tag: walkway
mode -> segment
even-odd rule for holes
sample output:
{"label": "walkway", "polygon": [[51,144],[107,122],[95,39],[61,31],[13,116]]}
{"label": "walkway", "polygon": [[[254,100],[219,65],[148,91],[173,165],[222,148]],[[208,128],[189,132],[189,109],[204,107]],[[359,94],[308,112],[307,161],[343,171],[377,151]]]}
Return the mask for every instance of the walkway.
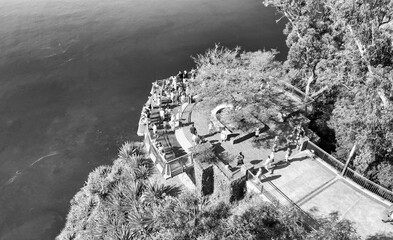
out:
{"label": "walkway", "polygon": [[[358,232],[363,238],[383,232],[393,232],[393,225],[381,222],[381,216],[384,209],[388,206],[386,202],[381,201],[365,193],[352,185],[346,180],[341,178],[333,171],[321,160],[310,159],[308,150],[300,152],[294,151],[291,158],[290,163],[278,163],[272,175],[266,173],[264,183],[263,182],[264,189],[271,193],[283,204],[288,203],[267,181],[273,183],[276,187],[304,210],[315,216],[327,215],[333,212],[338,212],[339,217],[347,219],[354,222]],[[230,142],[219,143],[219,133],[209,137],[208,132],[209,115],[202,114],[194,109],[191,115],[191,122],[195,122],[194,123],[199,135],[204,136],[206,140],[219,145],[224,151],[235,157],[241,151],[245,157],[244,162],[253,164],[256,168],[262,166],[271,152],[270,150],[254,148],[252,144],[252,138],[237,144],[233,144]],[[182,135],[181,139],[177,139],[184,149],[188,148],[191,144],[191,134],[189,130],[190,126],[185,126],[176,132],[176,136]],[[276,160],[284,160],[285,151],[280,151],[274,155]],[[235,166],[235,161],[230,165]]]}

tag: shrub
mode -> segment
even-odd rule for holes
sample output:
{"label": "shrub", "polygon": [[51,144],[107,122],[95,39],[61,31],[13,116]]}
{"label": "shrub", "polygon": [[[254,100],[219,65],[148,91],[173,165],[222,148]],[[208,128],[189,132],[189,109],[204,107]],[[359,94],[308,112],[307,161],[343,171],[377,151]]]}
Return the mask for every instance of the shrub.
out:
{"label": "shrub", "polygon": [[191,148],[194,155],[194,157],[200,161],[201,162],[212,163],[217,161],[217,158],[214,152],[214,146],[212,146],[208,141],[207,143],[199,144]]}

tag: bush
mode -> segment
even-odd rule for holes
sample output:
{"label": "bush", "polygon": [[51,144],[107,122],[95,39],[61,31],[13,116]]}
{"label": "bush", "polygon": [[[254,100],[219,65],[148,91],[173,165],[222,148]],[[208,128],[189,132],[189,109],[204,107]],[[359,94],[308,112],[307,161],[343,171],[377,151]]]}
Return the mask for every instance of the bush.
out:
{"label": "bush", "polygon": [[217,161],[217,158],[214,152],[214,146],[212,146],[208,141],[207,143],[199,144],[193,147],[192,146],[192,151],[196,159],[203,163],[203,162],[208,163],[212,163]]}

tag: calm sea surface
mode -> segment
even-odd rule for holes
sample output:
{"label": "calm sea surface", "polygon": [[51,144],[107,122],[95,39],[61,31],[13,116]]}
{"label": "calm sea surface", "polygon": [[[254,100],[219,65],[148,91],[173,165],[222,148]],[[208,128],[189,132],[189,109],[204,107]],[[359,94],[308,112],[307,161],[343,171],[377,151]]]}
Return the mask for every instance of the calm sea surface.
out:
{"label": "calm sea surface", "polygon": [[281,52],[279,59],[284,59],[286,55],[285,39],[282,33],[283,25],[275,22],[278,17],[272,9],[264,7],[259,0],[34,0],[0,0],[0,211],[0,240],[38,239],[54,239],[63,227],[71,198],[84,183],[89,172],[99,165],[111,164],[121,143],[127,140],[139,140],[136,131],[141,106],[146,100],[152,81],[174,75],[180,70],[190,69],[194,66],[191,57],[219,42],[228,47],[241,46],[247,51],[275,48]]}

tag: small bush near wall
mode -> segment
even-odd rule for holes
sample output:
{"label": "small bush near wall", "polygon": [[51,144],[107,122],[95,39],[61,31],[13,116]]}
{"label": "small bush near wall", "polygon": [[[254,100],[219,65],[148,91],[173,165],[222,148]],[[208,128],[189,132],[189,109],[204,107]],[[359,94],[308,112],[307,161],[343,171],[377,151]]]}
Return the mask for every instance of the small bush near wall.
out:
{"label": "small bush near wall", "polygon": [[217,157],[215,155],[214,150],[214,146],[213,146],[208,142],[206,143],[200,144],[196,144],[198,145],[192,147],[191,151],[193,152],[195,158],[199,160],[202,163],[212,163],[217,161]]}

